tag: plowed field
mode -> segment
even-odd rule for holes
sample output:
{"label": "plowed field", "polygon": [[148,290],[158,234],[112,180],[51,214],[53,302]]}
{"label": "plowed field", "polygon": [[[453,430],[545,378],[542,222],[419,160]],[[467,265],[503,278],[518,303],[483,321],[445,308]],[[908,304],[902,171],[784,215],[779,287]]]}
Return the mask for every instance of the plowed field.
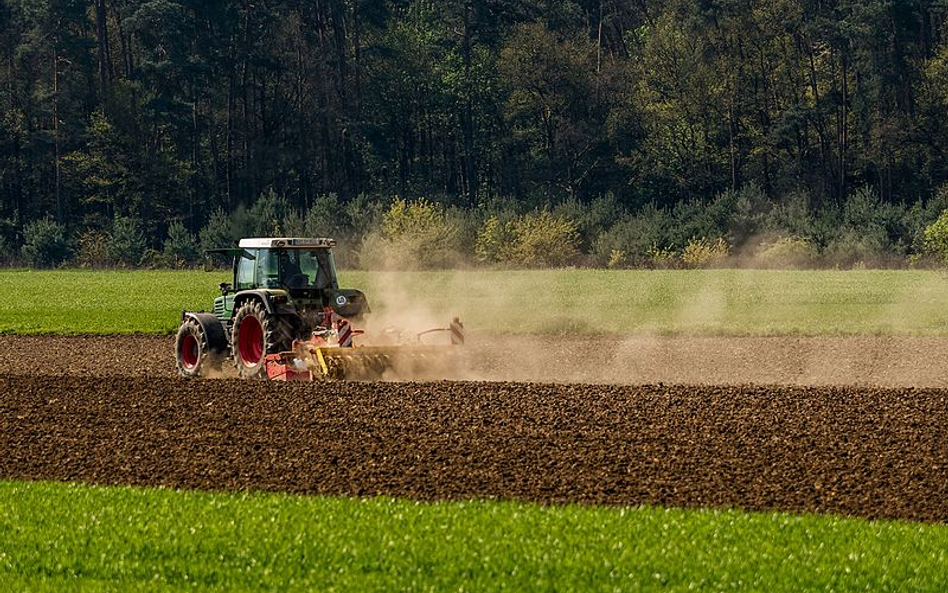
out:
{"label": "plowed field", "polygon": [[[500,382],[281,384],[227,380],[184,381],[173,376],[169,339],[146,337],[102,338],[3,338],[7,357],[0,362],[0,478],[78,480],[100,483],[219,489],[256,489],[341,495],[393,495],[425,499],[510,498],[547,502],[713,506],[810,511],[945,522],[948,512],[948,390],[913,388],[912,372],[937,385],[944,373],[929,361],[920,370],[896,354],[946,345],[942,343],[878,338],[896,350],[854,341],[867,360],[828,377],[842,383],[874,383],[891,386],[803,386],[763,387],[739,384],[741,369],[752,369],[764,342],[726,350],[689,364],[686,354],[702,349],[683,338],[674,361],[653,361],[654,385],[539,384]],[[559,353],[537,352],[550,380],[573,376],[633,383],[615,364],[596,375],[564,344]],[[772,377],[797,384],[809,363],[793,366],[793,350],[810,361],[820,347],[803,341],[783,347],[787,372],[768,364],[745,374],[745,384]],[[474,348],[473,371],[500,378],[516,357],[483,346]],[[667,386],[656,383],[692,378],[709,359],[721,364],[702,375],[727,386]],[[578,346],[596,363],[615,361],[617,348],[595,360],[602,345],[593,339]],[[564,367],[549,363],[562,355]],[[845,348],[842,340],[824,348]]]}

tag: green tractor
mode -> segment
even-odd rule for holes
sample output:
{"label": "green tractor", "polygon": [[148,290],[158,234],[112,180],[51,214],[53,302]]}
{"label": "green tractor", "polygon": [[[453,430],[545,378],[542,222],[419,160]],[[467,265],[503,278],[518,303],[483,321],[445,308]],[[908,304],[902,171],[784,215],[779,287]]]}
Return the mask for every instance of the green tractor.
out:
{"label": "green tractor", "polygon": [[217,373],[228,356],[232,359],[240,376],[244,378],[267,377],[267,356],[291,350],[296,340],[308,340],[318,331],[327,332],[335,317],[347,320],[359,320],[369,309],[365,295],[359,290],[339,288],[332,250],[335,240],[322,238],[248,238],[240,241],[238,248],[213,249],[207,252],[233,258],[233,283],[220,283],[221,296],[215,298],[212,312],[183,312],[175,344],[178,372],[185,377],[198,377]]}

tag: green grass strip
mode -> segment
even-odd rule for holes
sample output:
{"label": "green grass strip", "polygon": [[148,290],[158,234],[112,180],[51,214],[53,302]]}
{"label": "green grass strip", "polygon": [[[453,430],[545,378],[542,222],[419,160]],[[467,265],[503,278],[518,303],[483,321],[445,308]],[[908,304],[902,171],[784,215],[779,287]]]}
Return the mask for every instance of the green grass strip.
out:
{"label": "green grass strip", "polygon": [[[376,316],[395,322],[413,320],[443,324],[456,314],[472,329],[486,332],[560,334],[821,335],[948,335],[948,275],[940,272],[876,270],[843,271],[696,270],[692,271],[584,270],[525,271],[445,271],[402,273],[344,272],[341,279],[343,285],[365,290]],[[171,333],[176,330],[182,309],[210,310],[219,282],[229,280],[227,272],[178,271],[1,271],[0,276],[0,333]]]}
{"label": "green grass strip", "polygon": [[27,591],[415,591],[807,591],[948,591],[948,526],[833,517],[732,511],[564,506],[546,507],[510,502],[423,503],[382,498],[352,499],[264,494],[211,493],[50,483],[0,482],[0,589]]}

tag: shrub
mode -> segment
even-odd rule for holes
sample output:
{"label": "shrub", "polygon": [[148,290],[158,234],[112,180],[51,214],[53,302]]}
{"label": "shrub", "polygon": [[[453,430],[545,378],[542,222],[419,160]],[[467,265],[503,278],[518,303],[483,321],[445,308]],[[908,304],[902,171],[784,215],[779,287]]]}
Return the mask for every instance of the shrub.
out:
{"label": "shrub", "polygon": [[843,267],[861,267],[877,265],[891,261],[894,257],[889,248],[888,238],[883,228],[874,225],[864,229],[858,229],[851,227],[844,227],[837,237],[826,246],[825,255],[828,262]]}
{"label": "shrub", "polygon": [[411,201],[396,197],[383,217],[380,232],[371,234],[364,239],[360,256],[363,266],[372,268],[425,269],[448,266],[457,261],[457,229],[447,218],[444,208],[424,198]]}
{"label": "shrub", "polygon": [[677,253],[674,249],[667,247],[660,247],[652,245],[648,250],[646,254],[649,266],[658,269],[671,269],[679,267],[680,260]]}
{"label": "shrub", "polygon": [[508,245],[509,241],[506,225],[502,224],[496,215],[492,215],[487,219],[477,235],[475,247],[475,256],[479,261],[487,263],[499,263],[505,260],[506,254],[505,247]]}
{"label": "shrub", "polygon": [[936,220],[925,228],[923,242],[924,252],[936,257],[944,263],[948,265],[948,210],[946,208]]}
{"label": "shrub", "polygon": [[15,251],[6,237],[0,236],[0,266],[4,266],[4,267],[13,265],[15,261]]}
{"label": "shrub", "polygon": [[650,249],[654,246],[665,244],[666,236],[665,231],[669,224],[669,218],[664,211],[649,205],[633,215],[624,217],[598,236],[593,244],[593,256],[598,265],[607,265],[614,251],[624,252],[626,261],[624,265],[636,265],[648,263]]}
{"label": "shrub", "polygon": [[[246,236],[268,237],[275,236],[281,236],[285,234],[285,220],[289,209],[285,198],[279,195],[271,188],[261,194],[246,213],[247,221],[242,221],[234,217],[232,226],[234,230],[248,229],[239,238]],[[241,213],[240,208],[234,212],[236,216]]]}
{"label": "shrub", "polygon": [[199,240],[201,248],[205,250],[217,248],[223,248],[233,246],[239,237],[234,233],[230,217],[221,209],[217,209],[212,214],[206,225],[199,232]]}
{"label": "shrub", "polygon": [[57,266],[64,262],[69,256],[69,251],[66,241],[64,227],[49,218],[44,218],[30,223],[26,225],[23,232],[24,238],[24,244],[21,249],[21,254],[29,265],[40,268],[48,268]]}
{"label": "shrub", "polygon": [[552,267],[572,264],[578,256],[579,235],[573,222],[564,218],[554,216],[547,208],[537,212],[519,217],[509,224],[509,232],[511,239],[510,249],[506,257],[507,262],[518,266],[539,267]]}
{"label": "shrub", "polygon": [[754,182],[744,185],[738,192],[730,192],[731,196],[727,197],[727,205],[730,206],[726,224],[729,237],[739,246],[745,244],[748,240],[761,232],[765,224],[766,219],[773,207],[763,190]]}
{"label": "shrub", "polygon": [[599,234],[627,214],[612,192],[608,192],[587,203],[582,203],[575,199],[570,199],[558,205],[553,211],[554,216],[571,221],[574,225],[580,239],[580,248],[584,250],[590,250]]}
{"label": "shrub", "polygon": [[108,267],[111,263],[109,252],[109,245],[111,241],[111,236],[107,233],[103,231],[95,229],[87,229],[80,234],[77,239],[78,249],[76,256],[76,263],[79,267],[86,268],[101,268]]}
{"label": "shrub", "polygon": [[346,219],[349,223],[351,236],[356,239],[369,234],[379,227],[385,212],[384,203],[366,194],[360,194],[347,202],[344,208]]}
{"label": "shrub", "polygon": [[626,267],[627,263],[627,255],[623,250],[613,249],[610,254],[607,264],[607,268],[612,269],[616,269]]}
{"label": "shrub", "polygon": [[768,268],[791,269],[808,268],[814,266],[818,258],[818,250],[812,242],[804,238],[793,236],[779,238],[772,243],[762,245],[762,249],[757,255],[757,262],[760,266]]}
{"label": "shrub", "polygon": [[175,221],[169,226],[167,238],[163,246],[161,257],[161,263],[167,266],[179,268],[191,266],[200,259],[196,238],[180,221]]}
{"label": "shrub", "polygon": [[128,217],[116,216],[113,222],[113,227],[110,241],[108,245],[108,252],[109,258],[113,264],[121,266],[137,266],[141,263],[142,257],[148,246],[144,235],[137,220]]}
{"label": "shrub", "polygon": [[696,239],[691,239],[683,250],[681,256],[681,260],[684,266],[688,268],[704,268],[721,266],[730,254],[730,247],[724,239],[720,238],[713,242],[705,238],[698,238]]}
{"label": "shrub", "polygon": [[309,237],[321,237],[340,238],[348,235],[351,230],[348,214],[339,201],[338,196],[334,193],[319,195],[314,201],[312,207],[306,212],[302,235]]}

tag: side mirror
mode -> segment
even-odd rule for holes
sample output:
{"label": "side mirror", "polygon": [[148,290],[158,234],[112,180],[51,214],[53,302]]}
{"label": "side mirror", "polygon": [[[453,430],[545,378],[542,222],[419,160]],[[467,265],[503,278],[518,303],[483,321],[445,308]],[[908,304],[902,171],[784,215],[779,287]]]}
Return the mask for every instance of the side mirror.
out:
{"label": "side mirror", "polygon": [[222,295],[226,295],[227,294],[231,291],[232,287],[230,283],[225,282],[221,282],[219,285],[219,289],[220,289]]}

